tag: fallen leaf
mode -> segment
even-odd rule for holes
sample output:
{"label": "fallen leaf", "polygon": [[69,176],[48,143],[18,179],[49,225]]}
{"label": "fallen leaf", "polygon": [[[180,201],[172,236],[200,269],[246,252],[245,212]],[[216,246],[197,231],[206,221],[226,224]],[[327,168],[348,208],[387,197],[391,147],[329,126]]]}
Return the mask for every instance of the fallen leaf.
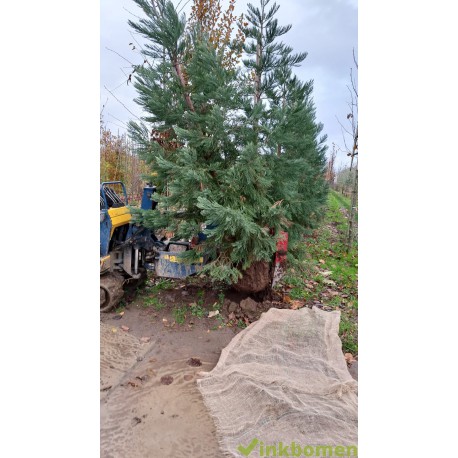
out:
{"label": "fallen leaf", "polygon": [[352,354],[350,353],[345,353],[345,359],[347,363],[347,364],[351,364],[355,360]]}
{"label": "fallen leaf", "polygon": [[217,310],[215,311],[210,311],[208,315],[209,318],[211,318],[218,315],[219,313],[219,311]]}
{"label": "fallen leaf", "polygon": [[140,340],[145,343],[148,343],[151,339],[151,337],[141,337],[141,339]]}
{"label": "fallen leaf", "polygon": [[321,272],[321,275],[325,277],[327,277],[331,275],[332,273],[332,271],[323,271],[325,272]]}
{"label": "fallen leaf", "polygon": [[318,261],[322,264],[323,264],[326,262],[322,259],[321,259]]}
{"label": "fallen leaf", "polygon": [[138,417],[134,417],[131,422],[132,424],[132,426],[134,426],[142,422],[142,420]]}
{"label": "fallen leaf", "polygon": [[121,329],[126,332],[129,331],[130,328],[127,326],[123,325],[122,327],[121,325]]}
{"label": "fallen leaf", "polygon": [[293,300],[289,297],[291,296],[285,295],[283,297],[283,301],[287,303],[291,303],[292,301]]}
{"label": "fallen leaf", "polygon": [[305,304],[305,302],[300,300],[292,300],[291,303],[290,309],[295,310],[302,308]]}
{"label": "fallen leaf", "polygon": [[169,375],[168,375],[161,377],[160,382],[164,385],[170,385],[173,381],[173,377]]}
{"label": "fallen leaf", "polygon": [[337,284],[332,280],[325,278],[321,281],[325,284],[328,285],[333,285],[333,286]]}
{"label": "fallen leaf", "polygon": [[121,316],[123,316],[125,312],[123,311],[118,314]]}
{"label": "fallen leaf", "polygon": [[201,360],[198,358],[193,358],[195,357],[191,358],[187,361],[188,366],[189,365],[195,367],[201,366],[202,364]]}

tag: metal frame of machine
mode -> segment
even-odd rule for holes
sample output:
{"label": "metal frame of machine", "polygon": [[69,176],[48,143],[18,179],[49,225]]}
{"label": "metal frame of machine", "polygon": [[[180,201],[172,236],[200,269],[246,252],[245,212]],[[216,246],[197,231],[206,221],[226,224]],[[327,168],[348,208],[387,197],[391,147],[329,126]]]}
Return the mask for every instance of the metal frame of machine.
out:
{"label": "metal frame of machine", "polygon": [[[124,293],[123,286],[126,282],[139,281],[146,278],[146,270],[155,270],[157,276],[172,278],[183,278],[201,272],[204,262],[204,257],[200,258],[198,263],[188,263],[183,256],[183,251],[191,250],[190,243],[185,241],[159,240],[153,232],[132,222],[132,217],[128,204],[127,192],[123,183],[119,181],[102,182],[100,190],[100,311],[109,311],[119,303]],[[146,186],[143,191],[141,208],[145,210],[155,209],[156,205],[152,198],[156,188],[152,186]],[[123,192],[123,200],[113,189],[113,185],[121,185]]]}

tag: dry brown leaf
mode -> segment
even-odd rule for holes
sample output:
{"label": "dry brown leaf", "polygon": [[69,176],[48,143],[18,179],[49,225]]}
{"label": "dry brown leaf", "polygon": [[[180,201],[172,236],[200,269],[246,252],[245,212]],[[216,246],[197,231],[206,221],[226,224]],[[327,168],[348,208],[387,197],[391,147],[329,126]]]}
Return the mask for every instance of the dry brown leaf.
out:
{"label": "dry brown leaf", "polygon": [[295,310],[299,309],[303,307],[304,307],[305,303],[304,301],[298,300],[292,300],[291,303],[290,309]]}
{"label": "dry brown leaf", "polygon": [[326,262],[322,259],[321,259],[318,261],[322,264],[323,264]]}
{"label": "dry brown leaf", "polygon": [[285,295],[283,297],[283,301],[286,303],[291,303],[292,301],[293,300],[289,297],[291,296]]}
{"label": "dry brown leaf", "polygon": [[332,273],[332,271],[328,271],[330,270],[321,272],[321,275],[325,277],[327,277],[331,275]]}
{"label": "dry brown leaf", "polygon": [[160,383],[164,385],[169,385],[173,382],[174,378],[170,375],[164,375],[166,376],[162,376],[160,380]]}
{"label": "dry brown leaf", "polygon": [[352,354],[350,353],[345,353],[345,359],[347,363],[347,364],[351,364],[355,360]]}

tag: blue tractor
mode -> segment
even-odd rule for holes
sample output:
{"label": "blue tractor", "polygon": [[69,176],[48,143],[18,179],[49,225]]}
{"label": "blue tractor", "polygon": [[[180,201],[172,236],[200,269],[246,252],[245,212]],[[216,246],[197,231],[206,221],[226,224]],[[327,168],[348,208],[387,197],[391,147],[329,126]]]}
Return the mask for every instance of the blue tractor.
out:
{"label": "blue tractor", "polygon": [[[146,279],[146,270],[155,271],[156,276],[172,278],[183,278],[189,275],[193,275],[202,270],[204,259],[200,258],[198,263],[191,264],[182,259],[183,252],[191,249],[190,242],[170,240],[164,237],[160,239],[150,230],[136,224],[132,220],[132,215],[128,205],[127,190],[121,181],[102,182],[100,189],[100,310],[107,313],[120,302],[123,296],[126,285],[137,285]],[[152,198],[156,187],[148,185],[144,188],[141,204],[141,208],[145,210],[154,210],[157,204]]]}

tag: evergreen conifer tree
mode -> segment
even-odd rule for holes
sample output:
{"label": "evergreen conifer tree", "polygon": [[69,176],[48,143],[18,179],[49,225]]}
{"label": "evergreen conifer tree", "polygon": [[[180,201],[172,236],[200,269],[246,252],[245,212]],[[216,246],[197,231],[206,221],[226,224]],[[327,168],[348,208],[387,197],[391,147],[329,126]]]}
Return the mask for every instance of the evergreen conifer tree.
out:
{"label": "evergreen conifer tree", "polygon": [[[325,165],[323,139],[319,137],[322,126],[315,122],[315,111],[311,97],[313,82],[301,83],[292,73],[292,68],[305,59],[306,53],[293,54],[291,48],[276,41],[291,27],[280,27],[274,17],[278,7],[275,3],[267,10],[270,0],[261,0],[260,9],[249,5],[248,26],[244,29],[247,39],[245,69],[234,69],[222,64],[222,52],[217,52],[203,31],[187,27],[185,17],[179,16],[171,1],[161,0],[151,5],[145,0],[134,0],[144,11],[146,18],[129,24],[148,40],[144,53],[148,64],[136,69],[137,101],[147,114],[142,123],[130,122],[130,133],[142,146],[142,155],[150,164],[156,175],[158,211],[144,211],[138,217],[142,224],[153,229],[167,228],[178,237],[188,239],[200,232],[203,224],[207,225],[207,240],[198,248],[211,256],[207,270],[213,278],[235,284],[245,269],[260,262],[270,262],[275,251],[276,235],[281,230],[288,230],[293,241],[299,239],[305,229],[316,222],[327,191],[323,175]],[[254,81],[247,74],[254,70]]]}
{"label": "evergreen conifer tree", "polygon": [[291,249],[299,241],[306,228],[315,226],[320,219],[327,194],[327,186],[323,179],[323,175],[325,164],[326,136],[320,136],[323,126],[315,122],[316,114],[311,94],[313,90],[313,80],[303,83],[293,74],[292,69],[304,61],[307,56],[306,52],[294,54],[292,48],[278,40],[291,29],[291,25],[280,26],[275,16],[280,6],[270,0],[260,0],[259,8],[249,4],[246,19],[250,24],[243,29],[246,36],[245,52],[249,56],[244,61],[245,66],[252,71],[254,81],[253,96],[253,111],[258,113],[259,127],[255,126],[254,132],[261,152],[265,155],[273,179],[271,193],[273,200],[281,203],[281,218],[288,231]]}

